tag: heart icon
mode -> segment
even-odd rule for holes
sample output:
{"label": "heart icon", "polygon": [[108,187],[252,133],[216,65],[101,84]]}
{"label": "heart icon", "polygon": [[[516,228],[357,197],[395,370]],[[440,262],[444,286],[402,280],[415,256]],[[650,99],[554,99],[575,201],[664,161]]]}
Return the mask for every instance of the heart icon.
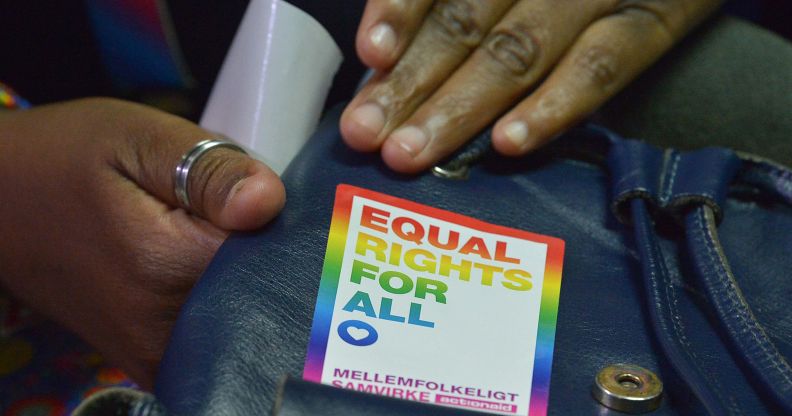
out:
{"label": "heart icon", "polygon": [[368,329],[359,328],[353,327],[349,327],[348,332],[349,334],[354,340],[359,341],[364,339],[370,335],[370,333]]}
{"label": "heart icon", "polygon": [[347,343],[354,346],[368,346],[374,344],[378,338],[378,334],[375,328],[369,324],[365,322],[357,320],[347,320],[338,325],[337,332],[340,338]]}

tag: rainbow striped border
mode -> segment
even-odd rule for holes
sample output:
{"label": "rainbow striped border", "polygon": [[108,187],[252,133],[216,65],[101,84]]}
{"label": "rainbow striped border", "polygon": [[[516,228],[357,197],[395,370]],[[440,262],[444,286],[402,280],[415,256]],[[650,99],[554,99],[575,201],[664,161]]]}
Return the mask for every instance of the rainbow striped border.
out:
{"label": "rainbow striped border", "polygon": [[320,383],[321,379],[330,328],[340,276],[340,270],[343,262],[344,250],[350,219],[352,203],[356,188],[341,184],[337,187],[326,252],[317,299],[310,339],[307,350],[306,359],[303,375],[304,380]]}
{"label": "rainbow striped border", "polygon": [[529,412],[531,416],[546,415],[548,406],[549,393],[559,301],[565,243],[560,239],[488,223],[448,211],[435,208],[388,195],[340,183],[336,190],[336,196],[330,228],[324,265],[322,271],[310,340],[308,345],[303,376],[305,380],[320,383],[322,374],[333,312],[349,226],[353,197],[358,196],[485,232],[504,235],[536,242],[547,245],[547,258],[540,305]]}

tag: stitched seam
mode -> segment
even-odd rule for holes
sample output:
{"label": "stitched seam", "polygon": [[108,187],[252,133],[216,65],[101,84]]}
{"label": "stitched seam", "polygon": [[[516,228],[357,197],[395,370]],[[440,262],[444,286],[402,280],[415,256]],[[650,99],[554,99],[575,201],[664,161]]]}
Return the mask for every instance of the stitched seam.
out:
{"label": "stitched seam", "polygon": [[645,200],[650,203],[654,203],[651,195],[647,188],[642,187],[631,189],[631,190],[624,191],[614,198],[614,200],[611,205],[611,211],[618,220],[624,224],[628,225],[632,224],[632,219],[629,213],[629,206],[622,208],[633,199],[640,198]]}
{"label": "stitched seam", "polygon": [[661,201],[662,207],[666,205],[671,196],[676,178],[678,172],[678,168],[680,163],[681,157],[678,153],[674,153],[672,157],[671,168],[669,172],[667,183],[665,183],[665,189],[661,188]]}
{"label": "stitched seam", "polygon": [[707,253],[710,260],[714,266],[715,272],[725,279],[730,290],[726,290],[726,294],[733,308],[729,309],[737,309],[737,315],[739,319],[757,342],[765,356],[765,359],[772,363],[771,368],[777,369],[788,384],[792,387],[792,370],[775,348],[770,342],[766,334],[755,319],[751,317],[749,306],[739,294],[739,290],[732,276],[726,269],[724,262],[720,258],[714,246],[716,244],[710,228],[705,225],[706,220],[703,211],[698,213],[697,218],[697,225],[705,231]]}
{"label": "stitched seam", "polygon": [[666,149],[663,153],[663,159],[659,174],[659,181],[657,191],[658,205],[662,206],[663,202],[662,199],[664,194],[665,188],[665,184],[667,180],[668,172],[668,168],[670,161],[673,157],[674,153],[672,149]]}
{"label": "stitched seam", "polygon": [[700,192],[696,193],[692,192],[683,193],[675,194],[673,200],[675,201],[681,198],[690,197],[701,199],[705,199],[709,202],[715,205],[715,197],[711,193],[707,192]]}
{"label": "stitched seam", "polygon": [[[675,194],[672,200],[668,201],[666,208],[672,209],[678,209],[693,203],[697,204],[696,206],[703,204],[711,208],[716,214],[716,216],[720,214],[721,210],[720,206],[717,203],[712,196],[706,193],[699,194],[695,193],[684,193],[680,194]],[[681,218],[682,221],[685,218]]]}
{"label": "stitched seam", "polygon": [[[653,285],[657,288],[657,280],[662,279],[663,286],[665,287],[666,297],[665,301],[671,313],[672,326],[677,339],[688,359],[699,375],[702,375],[707,382],[716,388],[711,389],[722,403],[727,403],[728,408],[732,414],[743,414],[730,394],[727,400],[721,393],[722,387],[716,378],[710,376],[709,371],[704,371],[698,363],[703,362],[696,353],[686,335],[684,327],[678,307],[678,298],[674,289],[672,282],[662,278],[658,279],[657,275],[652,267],[649,274],[652,276]],[[652,241],[650,243],[659,258],[658,265],[663,276],[668,275],[668,268],[664,255],[656,242]]]}
{"label": "stitched seam", "polygon": [[[673,344],[678,344],[682,352],[686,357],[689,364],[699,376],[703,377],[706,382],[715,387],[715,389],[710,389],[721,403],[726,403],[726,407],[730,410],[732,414],[742,414],[733,401],[724,399],[720,392],[721,388],[717,380],[710,377],[708,372],[702,370],[698,363],[702,362],[691,347],[691,344],[684,332],[684,326],[681,320],[681,316],[678,312],[678,300],[671,284],[663,279],[665,293],[666,295],[664,299],[658,299],[661,305],[663,302],[667,305],[670,315],[671,327],[675,336],[671,340]],[[652,290],[658,297],[662,297],[659,282],[658,274],[653,264],[657,267],[663,270],[667,270],[664,257],[657,242],[652,237],[652,233],[648,226],[642,225],[644,231],[646,242],[650,251],[656,253],[656,257],[661,261],[653,261],[651,253],[648,260],[649,279],[652,286]]]}
{"label": "stitched seam", "polygon": [[781,176],[788,176],[792,175],[792,171],[784,167],[775,166],[764,161],[749,160],[752,167],[760,169],[773,174],[777,174]]}
{"label": "stitched seam", "polygon": [[619,194],[614,200],[614,205],[619,206],[636,198],[646,199],[648,202],[652,202],[651,194],[649,192],[646,188],[636,188],[631,190],[625,191]]}
{"label": "stitched seam", "polygon": [[775,190],[779,192],[790,202],[792,202],[792,171],[791,171],[773,166],[766,163],[753,162],[752,168],[753,167],[768,174],[775,179],[783,180],[783,183],[773,182]]}
{"label": "stitched seam", "polygon": [[736,401],[736,399],[733,394],[728,394],[728,398],[726,399],[720,394],[721,388],[720,384],[717,382],[717,378],[713,380],[707,376],[708,372],[705,372],[705,377],[709,382],[714,382],[716,387],[715,393],[721,401],[727,403],[727,406],[731,413],[738,414],[744,414]]}
{"label": "stitched seam", "polygon": [[763,361],[768,361],[768,367],[777,370],[787,384],[786,390],[792,389],[792,369],[770,342],[765,332],[750,315],[749,307],[739,294],[739,288],[736,287],[736,283],[726,269],[725,265],[714,248],[715,241],[710,228],[705,225],[706,220],[702,209],[696,216],[696,224],[703,232],[699,234],[699,240],[704,240],[707,256],[711,263],[706,267],[712,270],[722,278],[725,278],[727,287],[713,288],[714,291],[725,292],[726,300],[730,305],[729,310],[734,310],[742,328],[738,328],[739,332],[748,331],[757,343]]}
{"label": "stitched seam", "polygon": [[700,194],[696,193],[687,193],[675,194],[672,200],[669,201],[666,207],[674,216],[681,214],[677,219],[680,223],[684,223],[684,216],[685,212],[680,211],[693,204],[693,208],[703,204],[709,207],[713,212],[717,221],[722,220],[722,210],[715,199],[711,194],[705,192]]}
{"label": "stitched seam", "polygon": [[[714,267],[708,267],[721,277],[725,276],[726,283],[726,287],[712,288],[721,292],[725,292],[731,310],[736,310],[738,318],[752,336],[759,344],[762,351],[771,362],[777,361],[772,356],[772,351],[768,350],[769,345],[766,345],[767,339],[763,337],[755,331],[759,331],[763,333],[762,329],[757,327],[756,321],[749,316],[748,309],[748,304],[737,295],[738,289],[731,278],[717,252],[712,246],[715,244],[710,228],[706,226],[706,219],[703,212],[699,212],[696,216],[696,225],[700,228],[702,232],[699,239],[703,241],[707,250],[707,256]],[[781,370],[779,363],[774,363],[771,367]],[[791,380],[781,371],[787,381]]]}
{"label": "stitched seam", "polygon": [[775,184],[779,185],[782,189],[780,191],[785,197],[790,199],[790,202],[792,202],[792,172],[788,171],[773,170],[769,173],[784,183],[777,183],[780,181],[774,181],[774,185]]}

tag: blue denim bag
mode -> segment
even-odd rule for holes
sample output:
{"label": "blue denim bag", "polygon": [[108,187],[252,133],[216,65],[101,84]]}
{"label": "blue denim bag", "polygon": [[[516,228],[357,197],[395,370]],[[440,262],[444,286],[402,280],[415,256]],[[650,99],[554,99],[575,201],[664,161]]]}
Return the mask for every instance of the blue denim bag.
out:
{"label": "blue denim bag", "polygon": [[[428,174],[410,178],[389,172],[375,155],[358,154],[346,148],[338,133],[339,110],[331,111],[316,134],[283,174],[289,200],[281,216],[261,231],[229,237],[194,288],[179,317],[159,372],[155,393],[172,415],[266,414],[274,407],[278,415],[323,414],[463,414],[456,410],[379,397],[289,379],[278,391],[282,378],[302,374],[337,184],[346,183],[462,214],[492,223],[558,237],[566,242],[549,403],[549,414],[610,414],[610,410],[591,395],[593,380],[602,369],[621,362],[651,369],[666,386],[660,406],[650,414],[667,415],[792,414],[792,224],[792,171],[769,161],[715,147],[684,153],[623,139],[595,126],[574,130],[537,154],[513,161],[487,154],[471,165],[465,179],[455,180]],[[462,170],[482,153],[483,143],[457,158],[450,170]]]}

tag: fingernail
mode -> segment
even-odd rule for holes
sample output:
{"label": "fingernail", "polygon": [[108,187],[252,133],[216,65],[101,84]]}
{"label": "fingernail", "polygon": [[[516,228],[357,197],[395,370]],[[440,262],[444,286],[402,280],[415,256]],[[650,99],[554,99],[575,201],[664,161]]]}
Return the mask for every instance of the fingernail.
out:
{"label": "fingernail", "polygon": [[378,104],[368,103],[362,105],[354,110],[350,117],[352,121],[370,132],[374,136],[378,135],[385,125],[385,116],[383,110]]}
{"label": "fingernail", "polygon": [[226,197],[225,203],[224,206],[228,206],[234,197],[244,186],[247,181],[248,177],[244,178],[243,178],[235,183],[231,189]]}
{"label": "fingernail", "polygon": [[422,129],[412,126],[407,126],[399,129],[392,134],[391,138],[403,149],[413,157],[417,156],[425,148],[428,143],[428,138]]}
{"label": "fingernail", "polygon": [[395,31],[393,29],[388,23],[380,23],[370,29],[369,34],[369,39],[373,46],[383,53],[388,55],[392,53],[396,47],[397,40]]}
{"label": "fingernail", "polygon": [[504,128],[504,133],[507,139],[514,144],[514,146],[521,150],[528,142],[529,129],[528,126],[525,122],[521,121],[514,121],[507,124]]}

